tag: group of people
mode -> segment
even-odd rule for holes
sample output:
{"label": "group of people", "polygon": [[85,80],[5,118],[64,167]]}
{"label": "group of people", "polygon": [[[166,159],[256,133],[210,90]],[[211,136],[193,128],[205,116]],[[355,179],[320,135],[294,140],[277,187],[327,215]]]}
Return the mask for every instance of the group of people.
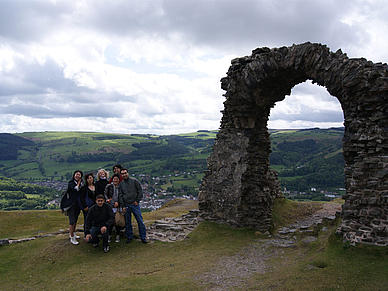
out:
{"label": "group of people", "polygon": [[104,252],[109,252],[109,243],[112,238],[113,229],[115,228],[115,242],[120,242],[120,234],[123,228],[117,222],[116,216],[125,215],[125,225],[126,243],[130,243],[133,238],[133,231],[131,219],[132,213],[138,224],[140,240],[144,243],[148,243],[146,236],[146,228],[144,224],[139,203],[143,196],[142,188],[140,183],[137,179],[130,177],[127,169],[118,164],[113,167],[114,174],[109,180],[109,173],[103,169],[98,170],[97,177],[97,181],[95,182],[93,173],[89,173],[84,176],[82,171],[76,170],[68,184],[68,188],[61,202],[61,209],[67,213],[69,220],[69,229],[70,241],[74,246],[80,243],[76,240],[81,237],[75,234],[76,227],[79,215],[82,210],[84,218],[84,238],[86,243],[93,243],[94,248],[98,246],[101,238]]}

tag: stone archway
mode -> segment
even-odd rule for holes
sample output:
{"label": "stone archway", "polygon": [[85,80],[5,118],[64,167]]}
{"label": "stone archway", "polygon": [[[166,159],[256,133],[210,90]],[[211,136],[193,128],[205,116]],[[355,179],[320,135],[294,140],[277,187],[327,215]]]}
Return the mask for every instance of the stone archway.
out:
{"label": "stone archway", "polygon": [[388,73],[388,65],[379,63],[374,63],[363,58],[357,59],[350,59],[339,50],[333,54],[326,45],[306,43],[289,47],[255,49],[250,56],[234,59],[225,78],[221,80],[221,88],[226,90],[223,114],[220,130],[216,139],[212,154],[208,158],[208,166],[199,195],[199,208],[203,217],[228,223],[239,226],[251,226],[260,231],[267,231],[272,223],[271,213],[273,200],[281,195],[281,189],[275,172],[269,168],[270,141],[267,124],[271,108],[290,94],[292,87],[309,79],[326,88],[328,92],[339,100],[344,114],[345,133],[343,139],[343,153],[345,161],[345,179],[346,189],[345,202],[342,208],[343,221],[339,230],[348,241],[381,245],[388,245]]}

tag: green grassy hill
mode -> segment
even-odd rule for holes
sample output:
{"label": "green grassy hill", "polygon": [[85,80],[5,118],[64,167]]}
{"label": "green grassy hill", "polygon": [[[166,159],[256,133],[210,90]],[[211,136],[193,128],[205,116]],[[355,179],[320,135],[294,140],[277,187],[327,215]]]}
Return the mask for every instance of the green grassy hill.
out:
{"label": "green grassy hill", "polygon": [[[211,222],[202,222],[184,241],[169,243],[156,242],[145,245],[135,240],[131,244],[119,243],[111,243],[111,251],[105,255],[101,248],[95,248],[82,242],[76,247],[69,243],[68,234],[44,237],[29,242],[0,246],[0,290],[72,290],[76,289],[89,290],[186,290],[238,290],[362,290],[388,290],[388,248],[362,245],[351,247],[343,243],[341,238],[334,234],[337,225],[327,225],[327,231],[321,231],[316,241],[309,243],[300,243],[293,248],[265,247],[271,238],[249,229],[239,229]],[[54,231],[67,227],[67,218],[58,211],[20,211],[0,212],[0,221],[6,228],[0,228],[0,237],[19,237]],[[314,204],[286,200],[275,206],[276,228],[281,227],[307,214]],[[145,219],[156,219],[165,216],[167,210],[169,217],[178,216],[194,206],[176,204],[145,215]],[[265,259],[257,258],[261,261],[260,272],[248,271],[244,261],[256,253],[261,253]],[[219,289],[217,274],[232,284],[227,288]],[[228,270],[230,261],[235,267],[232,272],[225,274],[224,270]],[[238,276],[240,271],[249,275]]]}
{"label": "green grassy hill", "polygon": [[[119,163],[129,168],[131,173],[137,175],[143,174],[161,178],[163,183],[158,183],[161,189],[167,190],[178,185],[185,192],[188,188],[193,193],[197,191],[207,165],[206,158],[210,155],[217,131],[199,131],[194,133],[161,136],[134,134],[116,134],[85,132],[30,132],[4,136],[7,140],[12,136],[19,140],[17,151],[17,159],[0,160],[0,175],[18,180],[31,181],[40,181],[49,180],[68,181],[74,170],[79,169],[86,172],[104,168],[110,171],[114,164]],[[271,167],[278,171],[282,187],[290,191],[307,192],[312,188],[334,191],[339,188],[344,187],[342,144],[343,128],[332,128],[330,129],[277,130],[270,130],[271,136],[272,152],[270,158]],[[322,199],[322,197],[308,195],[310,199]]]}
{"label": "green grassy hill", "polygon": [[158,175],[175,171],[177,169],[164,169],[165,163],[175,159],[181,162],[187,160],[193,161],[185,170],[197,169],[201,171],[215,137],[216,131],[208,132],[200,131],[196,133],[169,136],[164,136],[96,133],[88,132],[34,132],[15,134],[19,137],[32,141],[35,145],[27,145],[19,149],[19,154],[17,160],[0,160],[0,171],[5,176],[21,180],[44,180],[48,178],[56,180],[68,180],[75,169],[86,171],[94,171],[99,168],[110,170],[114,164],[119,163],[131,168],[131,173],[144,173]]}

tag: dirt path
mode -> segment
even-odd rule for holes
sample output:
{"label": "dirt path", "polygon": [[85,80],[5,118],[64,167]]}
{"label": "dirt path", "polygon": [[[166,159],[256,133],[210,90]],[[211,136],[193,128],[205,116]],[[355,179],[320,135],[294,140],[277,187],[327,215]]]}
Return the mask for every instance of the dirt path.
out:
{"label": "dirt path", "polygon": [[[209,290],[217,291],[232,290],[237,286],[242,287],[247,279],[256,273],[262,274],[270,271],[270,267],[265,262],[270,258],[281,256],[284,252],[284,248],[292,247],[298,240],[295,235],[296,231],[309,232],[311,228],[320,223],[325,219],[331,220],[335,218],[336,212],[341,210],[341,205],[325,203],[321,209],[311,215],[305,217],[299,221],[286,227],[279,229],[278,233],[268,237],[268,239],[259,239],[254,243],[245,247],[240,251],[232,256],[223,257],[219,261],[215,269],[197,278],[199,283],[205,285],[209,284],[211,286]],[[308,234],[302,241],[307,243],[317,238],[310,236]]]}

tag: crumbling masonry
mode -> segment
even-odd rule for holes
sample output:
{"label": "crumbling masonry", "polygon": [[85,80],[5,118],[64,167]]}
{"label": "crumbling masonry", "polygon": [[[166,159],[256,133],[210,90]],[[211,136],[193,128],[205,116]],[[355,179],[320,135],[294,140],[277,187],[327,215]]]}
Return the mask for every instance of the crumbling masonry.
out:
{"label": "crumbling masonry", "polygon": [[368,243],[384,246],[388,244],[388,77],[386,64],[374,63],[363,58],[357,59],[350,59],[339,50],[333,54],[326,45],[306,43],[289,47],[255,49],[250,56],[234,59],[225,78],[221,80],[221,88],[226,90],[223,115],[219,132],[216,139],[212,154],[208,157],[208,170],[205,174],[199,196],[199,208],[203,217],[239,226],[250,226],[263,232],[269,229],[272,221],[271,214],[273,201],[281,195],[281,189],[275,172],[269,167],[270,141],[267,125],[269,115],[276,102],[282,101],[295,85],[310,80],[319,85],[324,86],[331,95],[336,97],[341,104],[344,115],[345,132],[343,139],[343,153],[345,161],[345,179],[346,189],[345,202],[342,208],[342,224],[338,230],[351,243]]}

